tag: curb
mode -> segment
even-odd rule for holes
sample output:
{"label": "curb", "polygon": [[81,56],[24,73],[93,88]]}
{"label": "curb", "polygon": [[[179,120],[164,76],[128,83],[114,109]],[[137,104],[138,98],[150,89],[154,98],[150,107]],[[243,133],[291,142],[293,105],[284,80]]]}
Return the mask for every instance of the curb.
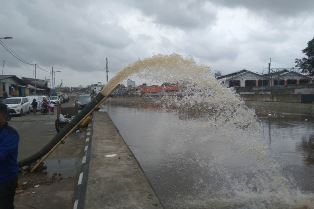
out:
{"label": "curb", "polygon": [[85,141],[84,154],[81,161],[81,166],[76,187],[74,191],[74,198],[73,209],[83,209],[85,204],[85,197],[87,185],[88,175],[89,171],[89,167],[91,152],[92,130],[93,132],[92,127],[91,123],[87,126]]}

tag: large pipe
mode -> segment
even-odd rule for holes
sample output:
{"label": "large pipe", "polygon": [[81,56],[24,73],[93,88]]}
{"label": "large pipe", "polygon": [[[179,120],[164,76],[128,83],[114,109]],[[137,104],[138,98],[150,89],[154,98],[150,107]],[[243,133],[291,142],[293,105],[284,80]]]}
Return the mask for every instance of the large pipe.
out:
{"label": "large pipe", "polygon": [[79,125],[81,121],[93,112],[101,103],[105,101],[107,97],[102,94],[103,93],[98,93],[96,97],[77,115],[75,116],[73,120],[63,128],[61,129],[59,133],[56,134],[50,142],[37,152],[34,154],[22,160],[18,163],[20,167],[22,167],[26,165],[29,165],[35,162],[39,159],[43,157],[52,149],[59,143],[75,130]]}

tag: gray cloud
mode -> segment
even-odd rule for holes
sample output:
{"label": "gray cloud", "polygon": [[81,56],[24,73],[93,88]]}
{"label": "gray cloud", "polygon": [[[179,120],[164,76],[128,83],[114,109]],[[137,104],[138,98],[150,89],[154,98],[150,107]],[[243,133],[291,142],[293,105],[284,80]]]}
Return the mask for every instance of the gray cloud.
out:
{"label": "gray cloud", "polygon": [[258,13],[262,12],[271,13],[276,16],[276,15],[281,16],[281,15],[288,16],[293,16],[297,15],[301,13],[309,12],[313,12],[314,10],[314,1],[312,0],[210,0],[213,2],[222,6],[231,7],[243,7]]}
{"label": "gray cloud", "polygon": [[[6,41],[8,46],[25,59],[33,63],[38,62],[45,66],[51,66],[59,63],[79,71],[94,71],[103,68],[105,55],[110,57],[113,49],[124,50],[132,41],[127,31],[118,25],[100,21],[89,16],[86,12],[86,8],[74,8],[65,3],[61,11],[60,7],[60,3],[57,5],[48,1],[32,1],[28,2],[10,1],[5,3],[0,9],[2,16],[0,20],[1,30],[6,32],[7,35],[14,36],[14,39]],[[10,60],[8,64],[15,63],[13,59],[6,57]]]}
{"label": "gray cloud", "polygon": [[[163,0],[148,1],[130,0],[117,1],[111,0],[82,0],[48,1],[32,0],[26,1],[12,0],[1,2],[0,13],[1,36],[13,36],[14,40],[5,40],[6,44],[18,54],[29,62],[36,63],[49,70],[53,64],[66,70],[62,74],[65,83],[77,85],[93,82],[105,80],[104,75],[105,57],[109,57],[109,69],[113,73],[138,59],[162,53],[166,54],[177,53],[192,57],[199,61],[223,72],[229,72],[244,68],[251,69],[257,71],[263,68],[271,56],[274,61],[274,65],[288,67],[292,65],[296,57],[302,56],[301,51],[313,36],[314,15],[310,12],[314,10],[314,1],[310,0],[293,1],[289,0],[254,0],[173,0],[169,1]],[[33,76],[33,67],[20,63],[0,47],[0,60],[6,60],[6,73],[15,73],[19,75]],[[49,73],[38,70],[40,78],[48,77]]]}
{"label": "gray cloud", "polygon": [[166,0],[144,1],[131,0],[125,2],[129,4],[143,12],[144,14],[153,18],[156,23],[184,29],[191,29],[203,26],[213,22],[215,19],[215,14],[214,10],[210,8],[210,6],[206,0],[186,0],[188,1],[174,0],[170,1]]}

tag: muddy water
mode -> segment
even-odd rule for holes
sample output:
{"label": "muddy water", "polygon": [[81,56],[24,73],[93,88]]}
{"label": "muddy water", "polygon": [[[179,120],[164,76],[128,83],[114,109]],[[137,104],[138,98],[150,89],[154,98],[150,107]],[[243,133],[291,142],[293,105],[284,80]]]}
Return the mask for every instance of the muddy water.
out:
{"label": "muddy water", "polygon": [[[207,136],[212,134],[207,130],[206,120],[182,117],[173,112],[166,112],[152,108],[148,109],[108,106],[106,109],[125,140],[135,155],[164,205],[168,208],[295,208],[288,205],[276,205],[268,199],[274,194],[260,191],[258,185],[252,194],[246,192],[241,196],[246,187],[253,191],[250,173],[246,171],[250,165],[250,161],[245,155],[237,154],[238,150],[229,145],[226,140],[214,139],[208,140]],[[270,157],[274,159],[279,164],[282,175],[296,184],[301,193],[313,195],[314,191],[314,139],[310,140],[314,132],[314,126],[312,121],[306,118],[274,119],[268,118],[260,118],[263,132],[263,144],[268,148]],[[244,180],[248,185],[239,184],[239,192],[231,192],[231,187],[228,182],[235,182],[234,179]],[[214,165],[215,161],[224,165]],[[282,195],[282,199],[287,198]]]}

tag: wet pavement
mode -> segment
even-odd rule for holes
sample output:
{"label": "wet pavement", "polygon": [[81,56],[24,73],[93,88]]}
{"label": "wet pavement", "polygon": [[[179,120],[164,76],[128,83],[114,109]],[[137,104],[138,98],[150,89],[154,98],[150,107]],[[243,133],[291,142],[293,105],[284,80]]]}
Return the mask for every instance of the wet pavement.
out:
{"label": "wet pavement", "polygon": [[35,114],[31,113],[20,117],[12,117],[9,124],[17,130],[20,136],[19,153],[18,159],[23,159],[31,155],[37,151],[49,142],[53,137],[56,133],[54,123],[56,118],[56,114],[48,114],[44,115],[39,112]]}
{"label": "wet pavement", "polygon": [[[85,135],[85,131],[82,132],[74,133],[65,140],[65,143],[60,145],[45,162],[47,169],[40,172],[32,173],[21,173],[19,177],[19,184],[15,200],[15,205],[17,209],[31,209],[35,208],[42,209],[51,209],[55,208],[64,209],[73,207],[73,197],[79,169],[84,149]],[[19,117],[13,117],[9,123],[12,126],[17,130],[20,136],[19,153],[19,159],[22,159],[33,154],[48,143],[56,133],[54,122],[56,118],[56,114],[50,114],[44,115],[40,113],[31,113],[27,115]]]}

